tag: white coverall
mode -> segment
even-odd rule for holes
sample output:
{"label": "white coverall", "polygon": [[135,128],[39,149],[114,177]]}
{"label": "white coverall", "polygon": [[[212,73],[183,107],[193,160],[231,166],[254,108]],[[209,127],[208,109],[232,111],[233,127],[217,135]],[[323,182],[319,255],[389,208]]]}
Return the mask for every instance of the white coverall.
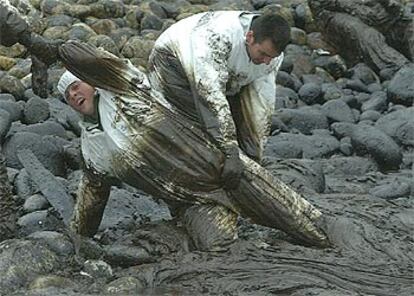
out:
{"label": "white coverall", "polygon": [[271,116],[274,110],[276,92],[275,77],[283,59],[283,53],[278,57],[273,59],[269,65],[263,64],[257,65],[251,61],[247,50],[245,37],[250,28],[251,21],[256,14],[240,11],[216,11],[197,14],[182,20],[174,24],[161,34],[157,40],[150,56],[150,78],[152,86],[160,91],[172,105],[190,119],[200,124],[201,128],[221,147],[229,143],[238,143],[247,155],[258,161],[262,158],[264,145],[270,130]]}

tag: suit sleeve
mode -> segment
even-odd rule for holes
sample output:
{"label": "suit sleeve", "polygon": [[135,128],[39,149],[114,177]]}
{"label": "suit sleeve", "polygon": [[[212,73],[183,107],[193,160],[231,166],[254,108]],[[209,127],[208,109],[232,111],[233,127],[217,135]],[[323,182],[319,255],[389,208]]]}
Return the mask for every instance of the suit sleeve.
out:
{"label": "suit sleeve", "polygon": [[236,131],[229,104],[226,97],[226,85],[229,76],[228,69],[228,60],[232,47],[229,37],[215,32],[210,28],[202,26],[195,29],[191,37],[192,50],[193,92],[195,95],[195,104],[198,111],[206,132],[210,135],[213,140],[222,148],[231,143],[237,144]]}
{"label": "suit sleeve", "polygon": [[85,169],[84,173],[79,184],[76,203],[70,227],[74,232],[83,236],[92,237],[97,231],[103,216],[104,210],[108,200],[111,186],[109,182],[100,176],[91,169]]}
{"label": "suit sleeve", "polygon": [[271,122],[272,115],[274,111],[276,94],[276,88],[275,77],[283,59],[283,54],[274,60],[274,64],[267,74],[255,80],[241,89],[238,95],[239,99],[236,103],[236,111],[234,116],[238,130],[238,139],[239,145],[248,156],[259,162],[262,158],[265,144],[270,132]]}
{"label": "suit sleeve", "polygon": [[101,88],[121,95],[135,96],[139,93],[141,95],[150,88],[145,75],[130,63],[106,51],[97,48],[88,44],[75,41],[70,41],[59,47],[59,57],[67,69],[80,79],[95,87]]}

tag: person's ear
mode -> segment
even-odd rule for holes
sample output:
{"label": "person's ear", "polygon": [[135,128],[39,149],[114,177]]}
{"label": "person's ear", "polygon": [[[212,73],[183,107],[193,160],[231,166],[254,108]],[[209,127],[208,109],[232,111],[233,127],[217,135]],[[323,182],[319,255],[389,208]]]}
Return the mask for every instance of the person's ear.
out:
{"label": "person's ear", "polygon": [[246,35],[246,42],[248,45],[252,45],[254,42],[254,34],[252,30],[251,30],[247,32]]}

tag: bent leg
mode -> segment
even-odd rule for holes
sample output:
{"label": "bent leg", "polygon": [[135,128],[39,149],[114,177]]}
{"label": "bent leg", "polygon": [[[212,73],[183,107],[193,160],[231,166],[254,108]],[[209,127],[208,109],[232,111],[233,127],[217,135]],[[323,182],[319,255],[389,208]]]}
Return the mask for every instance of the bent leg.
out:
{"label": "bent leg", "polygon": [[149,59],[149,66],[150,72],[149,77],[152,86],[163,94],[166,100],[174,106],[178,111],[183,113],[186,117],[195,121],[199,121],[196,108],[194,101],[194,92],[185,72],[185,71],[179,60],[172,51],[166,48],[154,48]]}
{"label": "bent leg", "polygon": [[239,210],[241,215],[252,219],[255,223],[266,226],[283,230],[305,244],[323,247],[329,246],[329,241],[325,234],[318,226],[318,221],[323,214],[299,194],[274,176],[264,168],[246,156],[241,154],[241,158],[245,165],[245,170],[239,187],[229,193],[234,203]]}
{"label": "bent leg", "polygon": [[237,238],[237,214],[224,206],[213,204],[205,204],[201,205],[196,205],[187,209],[184,215],[184,219],[185,226],[197,249],[204,251],[219,251],[223,250]]}

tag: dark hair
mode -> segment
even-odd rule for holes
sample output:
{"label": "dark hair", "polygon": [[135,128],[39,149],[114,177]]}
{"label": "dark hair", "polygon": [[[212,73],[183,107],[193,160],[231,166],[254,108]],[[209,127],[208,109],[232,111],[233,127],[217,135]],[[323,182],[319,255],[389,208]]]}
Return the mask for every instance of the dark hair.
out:
{"label": "dark hair", "polygon": [[290,41],[290,27],[288,23],[284,18],[279,15],[275,14],[264,14],[254,18],[251,24],[250,30],[253,31],[255,43],[259,43],[269,39],[277,51],[282,52]]}

